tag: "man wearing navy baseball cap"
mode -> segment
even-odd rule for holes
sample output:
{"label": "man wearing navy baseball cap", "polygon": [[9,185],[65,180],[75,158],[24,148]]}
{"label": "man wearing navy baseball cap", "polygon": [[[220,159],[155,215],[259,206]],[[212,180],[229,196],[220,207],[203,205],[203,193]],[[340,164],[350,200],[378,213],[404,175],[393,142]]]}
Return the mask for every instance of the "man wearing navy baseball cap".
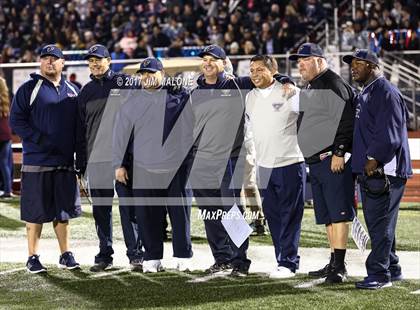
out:
{"label": "man wearing navy baseball cap", "polygon": [[22,182],[20,203],[21,211],[21,218],[26,224],[29,257],[26,266],[29,273],[42,273],[48,270],[40,263],[38,249],[43,223],[52,222],[58,241],[61,253],[59,260],[59,268],[74,269],[80,268],[74,257],[73,253],[69,251],[68,240],[69,220],[80,216],[81,212],[79,192],[74,167],[74,159],[75,145],[79,139],[76,135],[76,125],[78,121],[77,104],[78,88],[73,84],[65,80],[62,74],[64,66],[64,58],[61,49],[55,45],[48,45],[41,49],[40,58],[40,74],[32,73],[30,79],[19,87],[13,99],[10,116],[10,124],[13,131],[21,137],[23,146]]}
{"label": "man wearing navy baseball cap", "polygon": [[[113,163],[117,183],[124,184],[131,183],[136,201],[135,211],[144,248],[143,272],[152,273],[164,270],[160,261],[163,257],[164,223],[168,212],[171,223],[172,233],[173,255],[177,261],[177,269],[181,271],[192,270],[191,259],[193,255],[190,232],[190,224],[191,204],[190,193],[186,189],[188,175],[187,166],[184,162],[185,155],[191,145],[192,133],[190,114],[183,109],[189,101],[189,93],[174,80],[168,79],[164,81],[164,72],[162,63],[159,59],[151,57],[142,61],[137,72],[140,76],[142,89],[134,91],[118,113],[116,117],[113,144]],[[133,159],[133,168],[131,173],[123,162],[128,153]],[[134,138],[131,133],[134,128],[135,132]],[[191,143],[184,146],[186,140]],[[167,187],[161,188],[164,183]]]}
{"label": "man wearing navy baseball cap", "polygon": [[[197,88],[192,95],[192,107],[197,129],[206,124],[207,131],[212,131],[211,135],[203,134],[198,145],[190,178],[195,196],[200,209],[203,214],[224,210],[229,211],[233,204],[226,206],[221,203],[223,196],[237,202],[240,212],[243,212],[243,207],[239,204],[240,190],[243,184],[252,184],[249,180],[235,179],[235,189],[230,188],[230,183],[234,175],[243,175],[244,159],[239,159],[239,153],[244,141],[244,128],[245,118],[239,118],[238,123],[233,119],[244,114],[245,100],[244,91],[255,87],[249,77],[238,77],[232,78],[227,76],[225,70],[228,61],[224,49],[216,45],[209,45],[198,54],[202,61],[200,68],[202,73],[197,80]],[[222,223],[222,219],[220,215],[215,219],[203,218],[206,230],[207,240],[214,257],[214,264],[205,271],[211,274],[230,272],[234,276],[247,276],[251,262],[246,255],[249,243],[248,237],[241,245],[236,245],[229,237]],[[245,195],[249,198],[254,198],[256,189],[246,186]],[[283,83],[287,83],[291,81],[288,77],[278,75],[278,79]],[[228,151],[226,155],[228,162],[221,161],[221,150]],[[221,186],[214,188],[208,188],[209,184],[218,184],[223,178]],[[212,112],[204,114],[203,106],[207,106]],[[208,199],[215,201],[209,205]],[[222,98],[226,94],[230,98]],[[217,124],[213,129],[208,129]],[[247,179],[252,175],[247,174]]]}
{"label": "man wearing navy baseball cap", "polygon": [[[134,83],[132,77],[122,73],[116,73],[110,69],[111,60],[109,52],[106,47],[100,44],[96,44],[90,47],[85,57],[91,73],[91,81],[84,86],[78,98],[78,105],[83,124],[82,128],[84,139],[76,165],[82,176],[87,168],[91,190],[93,215],[99,242],[99,253],[95,256],[94,265],[89,269],[93,272],[100,272],[111,267],[113,260],[112,256],[114,252],[112,244],[112,205],[114,194],[114,171],[112,167],[112,158],[98,160],[91,154],[98,154],[94,150],[94,146],[109,145],[108,135],[100,134],[101,122],[104,117],[104,111],[111,111],[106,109],[111,89],[118,93],[119,89],[131,88]],[[125,205],[120,205],[120,213],[124,239],[127,249],[126,253],[133,271],[142,271],[142,255],[140,238],[138,236],[136,220],[133,207]],[[131,188],[122,183],[116,182],[115,187],[119,197],[131,195]]]}
{"label": "man wearing navy baseball cap", "polygon": [[[330,262],[322,269],[309,272],[309,276],[320,277],[326,277],[326,283],[339,283],[345,281],[347,273],[345,266],[345,256],[348,238],[349,223],[354,217],[354,190],[351,167],[351,160],[345,161],[345,154],[351,152],[353,131],[354,115],[352,106],[353,96],[353,88],[329,68],[322,49],[319,45],[312,43],[304,43],[298,49],[297,53],[289,56],[290,60],[297,61],[300,75],[307,84],[307,88],[321,90],[317,92],[301,91],[301,105],[307,103],[308,108],[304,107],[305,110],[298,134],[299,145],[305,157],[305,162],[309,165],[316,223],[325,225],[331,251]],[[319,136],[331,133],[331,140],[321,142]],[[338,124],[332,124],[330,119],[340,119]],[[337,126],[334,135],[331,131],[331,126]],[[318,120],[316,126],[308,120]],[[320,102],[319,108],[312,108]],[[341,115],[329,115],[333,113],[341,113]],[[315,141],[314,147],[308,147]],[[308,97],[310,92],[313,97]]]}
{"label": "man wearing navy baseball cap", "polygon": [[[395,232],[400,201],[403,195],[407,178],[411,177],[412,173],[411,163],[407,132],[408,111],[402,95],[398,89],[382,76],[379,67],[379,60],[375,54],[367,50],[362,49],[343,57],[343,61],[351,65],[351,72],[353,80],[364,86],[356,101],[356,114],[353,145],[353,173],[357,174],[361,192],[364,215],[371,240],[371,251],[366,261],[367,277],[362,281],[356,283],[356,288],[365,289],[379,289],[392,286],[392,282],[402,280],[402,274],[398,256],[395,251],[396,242]],[[373,185],[378,184],[378,182],[389,186],[383,186],[383,190],[372,192]]]}

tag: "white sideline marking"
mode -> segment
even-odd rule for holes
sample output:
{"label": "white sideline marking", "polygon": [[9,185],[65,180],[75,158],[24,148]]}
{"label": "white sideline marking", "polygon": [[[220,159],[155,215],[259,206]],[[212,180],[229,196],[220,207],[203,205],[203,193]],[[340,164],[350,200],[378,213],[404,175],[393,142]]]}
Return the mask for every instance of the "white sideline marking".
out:
{"label": "white sideline marking", "polygon": [[198,277],[188,281],[186,282],[191,283],[201,283],[206,282],[212,279],[219,278],[223,278],[232,281],[237,281],[237,279],[228,276],[231,275],[228,273],[226,274],[213,274],[201,277]]}
{"label": "white sideline marking", "polygon": [[95,275],[90,276],[90,278],[98,278],[110,276],[125,272],[131,270],[128,268],[124,268],[119,270],[107,272],[102,272],[98,274],[93,274]]}
{"label": "white sideline marking", "polygon": [[26,267],[20,267],[22,268],[17,268],[8,270],[1,272],[0,271],[0,275],[3,275],[12,273],[17,272],[22,270],[26,270]]}
{"label": "white sideline marking", "polygon": [[111,275],[111,278],[114,279],[123,285],[127,287],[130,285],[126,283],[126,282],[115,275]]}
{"label": "white sideline marking", "polygon": [[192,275],[185,272],[180,271],[176,270],[169,270],[171,271],[167,271],[181,276],[187,277],[191,279],[196,279],[196,277]]}
{"label": "white sideline marking", "polygon": [[317,285],[325,282],[325,278],[320,278],[307,282],[301,283],[293,287],[298,288],[311,288]]}
{"label": "white sideline marking", "polygon": [[410,294],[420,294],[420,289],[415,291],[410,292]]}
{"label": "white sideline marking", "polygon": [[138,272],[133,272],[132,275],[138,276],[144,279],[149,281],[150,282],[157,284],[161,286],[162,286],[164,285],[160,282],[152,279],[148,277],[142,273]]}

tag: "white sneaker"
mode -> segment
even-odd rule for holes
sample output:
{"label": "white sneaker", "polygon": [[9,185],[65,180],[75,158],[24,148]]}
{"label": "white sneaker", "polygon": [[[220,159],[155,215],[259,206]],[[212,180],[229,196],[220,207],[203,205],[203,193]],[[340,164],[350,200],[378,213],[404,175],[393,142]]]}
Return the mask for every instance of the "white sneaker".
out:
{"label": "white sneaker", "polygon": [[143,263],[143,272],[146,273],[156,273],[164,270],[160,260],[145,260]]}
{"label": "white sneaker", "polygon": [[177,258],[177,270],[181,272],[192,271],[193,271],[192,264],[192,259],[190,258]]}
{"label": "white sneaker", "polygon": [[271,278],[275,278],[279,279],[284,278],[291,278],[295,276],[295,273],[293,272],[289,269],[285,267],[281,266],[279,266],[276,270],[270,273],[269,277]]}

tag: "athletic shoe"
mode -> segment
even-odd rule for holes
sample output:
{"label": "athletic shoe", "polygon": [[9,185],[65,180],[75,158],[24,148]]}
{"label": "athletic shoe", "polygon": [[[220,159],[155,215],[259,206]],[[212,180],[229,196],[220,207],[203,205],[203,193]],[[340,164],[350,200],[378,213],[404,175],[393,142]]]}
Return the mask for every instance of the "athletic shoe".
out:
{"label": "athletic shoe", "polygon": [[391,282],[402,281],[403,279],[403,274],[402,276],[401,268],[392,268],[394,269],[390,269],[391,277]]}
{"label": "athletic shoe", "polygon": [[40,263],[39,259],[39,255],[33,255],[29,257],[28,258],[26,265],[27,271],[34,274],[37,273],[45,273],[47,272],[47,268],[46,268]]}
{"label": "athletic shoe", "polygon": [[190,258],[177,258],[177,270],[183,272],[191,271],[193,270],[192,263],[192,259]]}
{"label": "athletic shoe", "polygon": [[276,270],[270,273],[269,277],[271,278],[278,279],[283,279],[295,277],[296,274],[288,268],[283,266],[278,266]]}
{"label": "athletic shoe", "polygon": [[108,263],[100,261],[102,262],[95,263],[90,269],[91,272],[101,272],[106,270],[107,269],[111,268],[113,266],[112,262],[111,262]]}
{"label": "athletic shoe", "polygon": [[366,289],[375,290],[390,287],[392,286],[392,282],[390,281],[385,281],[383,282],[375,280],[369,279],[369,277],[366,277],[363,281],[357,282],[355,283],[355,287],[359,289]]}
{"label": "athletic shoe", "polygon": [[159,259],[157,260],[145,260],[143,263],[143,272],[146,273],[156,273],[164,270],[160,260]]}
{"label": "athletic shoe", "polygon": [[131,269],[131,271],[136,272],[142,272],[143,270],[143,260],[141,259],[134,259],[130,261]]}
{"label": "athletic shoe", "polygon": [[227,274],[231,273],[233,268],[231,264],[229,263],[215,263],[207,269],[206,268],[205,273],[210,274]]}
{"label": "athletic shoe", "polygon": [[234,267],[230,275],[233,277],[245,277],[249,274],[248,270],[243,269],[239,267]]}
{"label": "athletic shoe", "polygon": [[333,266],[330,272],[327,276],[325,280],[326,283],[341,283],[346,281],[347,277],[347,271],[345,267],[346,266]]}
{"label": "athletic shoe", "polygon": [[310,271],[309,270],[308,275],[312,277],[316,277],[320,278],[327,277],[327,276],[330,272],[332,268],[331,264],[327,264],[326,266],[318,270],[314,271]]}
{"label": "athletic shoe", "polygon": [[60,256],[59,261],[59,268],[71,270],[78,269],[80,269],[80,264],[78,264],[75,260],[73,253],[69,251],[67,251]]}

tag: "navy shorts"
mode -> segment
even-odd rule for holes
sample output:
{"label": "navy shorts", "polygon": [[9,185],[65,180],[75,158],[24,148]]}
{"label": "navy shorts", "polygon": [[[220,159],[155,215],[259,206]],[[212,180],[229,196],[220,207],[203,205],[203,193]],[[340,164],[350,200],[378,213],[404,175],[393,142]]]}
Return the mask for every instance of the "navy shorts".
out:
{"label": "navy shorts", "polygon": [[311,182],[314,204],[316,223],[328,225],[332,223],[347,222],[352,221],[355,215],[354,202],[354,183],[352,175],[351,163],[351,159],[345,164],[345,168],[343,172],[338,174],[331,171],[331,156],[318,163],[308,165],[310,169]]}
{"label": "navy shorts", "polygon": [[81,207],[79,189],[76,178],[75,173],[67,170],[56,170],[45,172],[22,172],[21,189],[21,220],[31,223],[44,223],[56,220],[64,221],[81,216]]}

